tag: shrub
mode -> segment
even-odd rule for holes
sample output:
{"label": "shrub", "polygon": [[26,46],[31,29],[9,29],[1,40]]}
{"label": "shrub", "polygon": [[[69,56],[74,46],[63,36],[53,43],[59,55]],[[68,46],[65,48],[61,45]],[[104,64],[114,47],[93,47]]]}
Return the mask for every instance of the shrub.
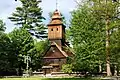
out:
{"label": "shrub", "polygon": [[69,74],[72,73],[72,68],[73,68],[72,64],[63,64],[62,67],[62,71]]}

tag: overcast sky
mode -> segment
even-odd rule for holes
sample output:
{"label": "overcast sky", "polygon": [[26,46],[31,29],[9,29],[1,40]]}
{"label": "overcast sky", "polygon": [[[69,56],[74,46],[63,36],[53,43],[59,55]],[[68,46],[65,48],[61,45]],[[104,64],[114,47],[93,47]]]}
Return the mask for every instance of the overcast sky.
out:
{"label": "overcast sky", "polygon": [[[17,2],[14,0],[1,0],[0,3],[0,19],[2,19],[6,24],[7,29],[6,30],[7,33],[12,31],[15,27],[11,21],[9,20],[8,19],[8,15],[9,17],[12,13],[13,12],[14,12],[16,7],[19,6],[20,6],[20,4],[19,0]],[[75,0],[58,0],[58,8],[60,12],[64,15],[68,22],[70,18],[70,11],[71,11],[75,8],[76,4],[74,1]],[[39,4],[43,11],[43,15],[47,20],[43,22],[46,24],[50,21],[49,20],[48,14],[49,12],[53,12],[56,8],[56,0],[42,0],[42,3]]]}

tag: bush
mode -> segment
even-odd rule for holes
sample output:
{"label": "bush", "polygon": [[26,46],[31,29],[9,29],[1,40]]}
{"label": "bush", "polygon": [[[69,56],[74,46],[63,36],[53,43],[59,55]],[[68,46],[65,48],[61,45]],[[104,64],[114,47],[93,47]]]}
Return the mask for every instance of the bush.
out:
{"label": "bush", "polygon": [[62,67],[62,71],[69,74],[72,73],[73,66],[71,65],[73,64],[63,64]]}

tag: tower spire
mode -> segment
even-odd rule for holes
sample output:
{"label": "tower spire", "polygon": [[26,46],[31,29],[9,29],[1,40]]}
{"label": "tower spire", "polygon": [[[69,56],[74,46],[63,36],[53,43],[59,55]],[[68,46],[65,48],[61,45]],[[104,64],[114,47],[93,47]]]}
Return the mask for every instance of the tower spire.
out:
{"label": "tower spire", "polygon": [[56,10],[58,10],[58,0],[56,0]]}

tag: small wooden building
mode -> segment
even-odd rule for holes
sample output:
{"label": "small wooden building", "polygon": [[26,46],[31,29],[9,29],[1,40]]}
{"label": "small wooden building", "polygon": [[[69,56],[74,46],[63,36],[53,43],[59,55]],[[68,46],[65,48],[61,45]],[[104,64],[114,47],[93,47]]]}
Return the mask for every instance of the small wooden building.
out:
{"label": "small wooden building", "polygon": [[46,52],[44,56],[44,66],[52,66],[53,68],[49,70],[47,70],[47,73],[53,72],[57,72],[61,71],[62,65],[67,63],[66,62],[67,57],[72,56],[73,56],[72,52],[68,51],[65,51],[65,47],[67,47],[67,44],[65,40],[65,25],[63,24],[60,12],[57,10],[53,13],[51,21],[47,26],[48,26],[48,39],[50,42],[50,46],[48,50]]}

